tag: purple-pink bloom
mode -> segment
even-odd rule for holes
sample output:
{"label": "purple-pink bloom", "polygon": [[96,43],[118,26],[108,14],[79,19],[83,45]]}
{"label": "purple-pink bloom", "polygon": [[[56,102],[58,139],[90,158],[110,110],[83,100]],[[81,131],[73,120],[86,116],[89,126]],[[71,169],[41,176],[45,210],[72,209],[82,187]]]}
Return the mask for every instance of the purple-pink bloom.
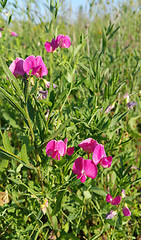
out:
{"label": "purple-pink bloom", "polygon": [[123,207],[122,211],[125,217],[126,216],[131,216],[131,212],[128,207]]}
{"label": "purple-pink bloom", "polygon": [[30,70],[32,70],[31,75],[34,75],[39,78],[39,77],[46,76],[48,73],[48,71],[45,64],[44,63],[41,56],[38,56],[36,57],[32,55],[28,57],[27,57],[24,62],[23,67],[25,72],[29,75]]}
{"label": "purple-pink bloom", "polygon": [[46,152],[47,156],[51,157],[56,160],[59,160],[60,162],[60,156],[64,156],[66,153],[66,144],[61,140],[55,141],[57,140],[52,140],[47,144],[46,148]]}
{"label": "purple-pink bloom", "polygon": [[121,198],[122,197],[118,196],[113,199],[111,195],[109,194],[107,194],[106,199],[107,202],[113,204],[111,205],[116,205],[120,204],[121,200]]}
{"label": "purple-pink bloom", "polygon": [[93,138],[89,138],[84,140],[79,144],[77,145],[80,147],[88,154],[93,152],[95,148],[98,144],[98,142],[97,141],[92,139]]}
{"label": "purple-pink bloom", "polygon": [[19,35],[15,32],[11,32],[10,34],[13,36],[17,37]]}
{"label": "purple-pink bloom", "polygon": [[124,188],[121,192],[122,198],[125,198],[126,197]]}
{"label": "purple-pink bloom", "polygon": [[55,48],[58,48],[58,45],[55,39],[51,39],[53,40],[50,42],[47,41],[44,45],[47,52],[53,52],[57,49]]}
{"label": "purple-pink bloom", "polygon": [[[45,81],[45,85],[48,89],[50,86],[50,82],[49,81]],[[55,84],[53,84],[53,88],[59,87]]]}
{"label": "purple-pink bloom", "polygon": [[16,78],[17,77],[20,75],[22,75],[22,77],[25,73],[24,68],[23,70],[23,66],[24,60],[21,58],[15,58],[17,59],[13,61],[9,67],[10,70]]}
{"label": "purple-pink bloom", "polygon": [[4,31],[4,28],[0,28],[0,31]]}
{"label": "purple-pink bloom", "polygon": [[109,212],[106,216],[106,219],[112,219],[116,214],[117,216],[117,211],[115,211],[111,210],[110,213]]}
{"label": "purple-pink bloom", "polygon": [[77,179],[81,178],[80,179],[80,180],[83,184],[86,180],[86,177],[89,177],[93,179],[96,178],[98,171],[96,165],[94,164],[93,163],[90,159],[84,159],[81,157],[80,157],[76,159],[73,165],[73,173],[77,175]]}
{"label": "purple-pink bloom", "polygon": [[131,101],[127,103],[128,109],[131,109],[136,105],[138,104],[134,101]]}
{"label": "purple-pink bloom", "polygon": [[95,165],[99,164],[103,167],[105,168],[109,168],[111,166],[112,160],[112,156],[108,156],[107,158],[104,148],[105,147],[101,144],[99,144],[95,147],[92,157],[92,159]]}
{"label": "purple-pink bloom", "polygon": [[2,33],[0,31],[0,39],[2,37]]}
{"label": "purple-pink bloom", "polygon": [[64,141],[64,142],[66,146],[66,153],[69,157],[70,156],[74,153],[74,147],[71,147],[67,148],[68,139],[66,138]]}
{"label": "purple-pink bloom", "polygon": [[[41,99],[43,99],[47,98],[48,91],[46,90],[47,91],[39,90],[39,92],[41,95]],[[40,95],[39,98],[40,100]]]}
{"label": "purple-pink bloom", "polygon": [[71,44],[71,41],[69,36],[67,35],[65,35],[61,34],[57,36],[56,41],[57,45],[61,48],[69,48]]}

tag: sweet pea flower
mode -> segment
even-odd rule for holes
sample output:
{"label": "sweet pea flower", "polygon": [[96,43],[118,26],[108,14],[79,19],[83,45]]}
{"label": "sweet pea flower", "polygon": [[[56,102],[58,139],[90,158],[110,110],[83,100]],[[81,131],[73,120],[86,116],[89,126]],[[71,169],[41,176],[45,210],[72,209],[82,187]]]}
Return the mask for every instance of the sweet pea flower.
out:
{"label": "sweet pea flower", "polygon": [[79,144],[77,145],[80,147],[88,154],[92,153],[97,145],[98,145],[98,142],[97,141],[92,139],[93,138],[89,138],[84,140]]}
{"label": "sweet pea flower", "polygon": [[112,210],[106,215],[106,219],[112,219],[116,214],[117,216],[117,211]]}
{"label": "sweet pea flower", "polygon": [[74,153],[74,147],[71,147],[67,148],[67,146],[68,140],[67,137],[64,141],[65,145],[66,145],[66,149],[67,149],[66,152],[67,155],[70,156]]}
{"label": "sweet pea flower", "polygon": [[0,31],[4,31],[4,28],[0,28]]}
{"label": "sweet pea flower", "polygon": [[105,147],[101,144],[98,144],[95,148],[92,156],[92,160],[95,165],[99,164],[98,163],[104,168],[109,168],[111,166],[112,160],[112,156],[108,156],[107,158],[104,148]]}
{"label": "sweet pea flower", "polygon": [[131,109],[136,105],[138,104],[134,101],[131,101],[127,103],[128,109]]}
{"label": "sweet pea flower", "polygon": [[126,197],[124,188],[121,192],[122,199],[123,198],[125,198]]}
{"label": "sweet pea flower", "polygon": [[74,147],[67,148],[67,144],[68,140],[67,137],[64,141],[60,140],[59,141],[53,140],[52,140],[47,144],[46,151],[47,156],[49,156],[55,159],[55,160],[59,160],[60,162],[60,156],[64,156],[66,154],[70,156],[72,155],[74,151]]}
{"label": "sweet pea flower", "polygon": [[66,148],[66,144],[61,140],[55,141],[57,140],[52,140],[47,144],[46,151],[47,156],[51,157],[56,160],[59,160],[60,162],[60,156],[64,156],[65,155],[67,150]]}
{"label": "sweet pea flower", "polygon": [[0,39],[2,37],[2,33],[0,31]]}
{"label": "sweet pea flower", "polygon": [[58,47],[58,45],[55,39],[51,39],[53,40],[50,42],[47,41],[44,45],[47,52],[54,52]]}
{"label": "sweet pea flower", "polygon": [[[50,82],[45,80],[45,85],[48,89],[50,86]],[[53,88],[59,87],[55,84],[53,84]]]}
{"label": "sweet pea flower", "polygon": [[122,208],[122,213],[123,211],[124,216],[131,216],[131,212],[127,206],[126,206]]}
{"label": "sweet pea flower", "polygon": [[96,178],[98,172],[97,169],[96,165],[89,159],[84,159],[81,157],[80,157],[76,159],[73,165],[73,173],[77,175],[77,179],[81,179],[80,180],[83,184],[86,180],[86,177],[89,177],[93,179]]}
{"label": "sweet pea flower", "polygon": [[17,37],[19,35],[15,32],[11,32],[10,34],[13,36]]}
{"label": "sweet pea flower", "polygon": [[106,199],[107,202],[113,204],[111,205],[116,205],[120,204],[121,200],[121,198],[122,197],[118,196],[117,197],[113,199],[111,195],[109,194],[107,194]]}
{"label": "sweet pea flower", "polygon": [[24,70],[27,74],[28,76],[31,69],[32,70],[31,75],[34,75],[39,78],[40,76],[42,79],[42,76],[46,76],[48,73],[48,71],[43,61],[41,56],[38,56],[36,57],[32,55],[28,57],[27,57],[24,62],[23,66]]}
{"label": "sweet pea flower", "polygon": [[41,204],[41,209],[44,215],[46,214],[46,206],[43,204]]}
{"label": "sweet pea flower", "polygon": [[44,90],[39,90],[39,94],[40,94],[38,98],[39,99],[46,99],[47,97],[48,91],[47,90],[43,91]]}
{"label": "sweet pea flower", "polygon": [[71,41],[69,36],[67,35],[65,35],[61,34],[57,36],[56,41],[57,45],[61,48],[69,48],[71,44]]}
{"label": "sweet pea flower", "polygon": [[13,61],[9,67],[10,70],[16,78],[17,77],[20,75],[22,75],[22,77],[25,73],[25,72],[23,68],[24,60],[21,58],[15,58],[17,59]]}

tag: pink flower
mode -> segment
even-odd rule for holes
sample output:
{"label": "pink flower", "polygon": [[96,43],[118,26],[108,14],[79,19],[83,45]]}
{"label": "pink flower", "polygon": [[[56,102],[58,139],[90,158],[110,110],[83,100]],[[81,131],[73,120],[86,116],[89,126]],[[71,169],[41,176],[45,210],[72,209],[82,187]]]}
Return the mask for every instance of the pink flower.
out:
{"label": "pink flower", "polygon": [[89,138],[84,140],[78,145],[80,147],[88,154],[93,152],[95,148],[98,144],[99,143],[91,138]]}
{"label": "pink flower", "polygon": [[41,209],[44,215],[46,214],[46,206],[43,204],[41,204]]}
{"label": "pink flower", "polygon": [[10,34],[13,36],[17,37],[19,35],[15,32],[11,32]]}
{"label": "pink flower", "polygon": [[47,144],[46,151],[47,156],[51,157],[56,160],[59,160],[60,162],[60,156],[64,156],[65,155],[67,150],[66,148],[66,144],[61,140],[55,141],[57,140],[52,140]]}
{"label": "pink flower", "polygon": [[111,210],[110,213],[109,212],[106,216],[106,219],[112,219],[116,214],[117,216],[117,211],[115,211]]}
{"label": "pink flower", "polygon": [[28,57],[27,57],[24,62],[23,67],[25,72],[29,75],[30,70],[32,70],[31,75],[34,75],[39,78],[40,77],[44,76],[48,74],[48,71],[43,61],[41,56],[38,56],[36,57],[32,55]]}
{"label": "pink flower", "polygon": [[54,158],[55,160],[59,160],[60,162],[60,156],[64,156],[66,154],[70,156],[72,155],[74,151],[74,147],[67,148],[67,144],[68,140],[67,137],[64,141],[60,140],[58,140],[60,141],[52,140],[47,144],[46,151],[47,156]]}
{"label": "pink flower", "polygon": [[124,188],[121,192],[122,199],[123,198],[125,198],[126,197]]}
{"label": "pink flower", "polygon": [[131,212],[127,206],[125,207],[123,207],[122,211],[125,217],[126,216],[131,216]]}
{"label": "pink flower", "polygon": [[113,204],[111,205],[116,205],[120,204],[121,200],[121,198],[122,197],[118,196],[117,197],[113,199],[111,195],[109,194],[107,194],[106,199],[107,202]]}
{"label": "pink flower", "polygon": [[81,178],[80,179],[80,180],[83,184],[85,182],[86,178],[86,176],[92,178],[92,179],[96,178],[98,172],[97,169],[96,165],[94,164],[93,163],[91,160],[87,159],[86,160],[81,157],[80,157],[76,159],[73,165],[73,173],[77,175],[77,179]]}
{"label": "pink flower", "polygon": [[66,144],[66,149],[67,149],[66,152],[67,155],[70,156],[74,153],[74,147],[71,147],[67,148],[67,146],[68,139],[67,138],[64,140],[65,146]]}
{"label": "pink flower", "polygon": [[70,37],[66,35],[61,34],[57,36],[56,41],[57,45],[61,48],[69,48],[71,44],[71,42]]}
{"label": "pink flower", "polygon": [[0,31],[0,39],[2,37],[2,33]]}
{"label": "pink flower", "polygon": [[[48,89],[50,85],[50,82],[45,80],[45,85]],[[59,87],[55,84],[53,84],[53,88]]]}
{"label": "pink flower", "polygon": [[98,163],[104,168],[109,168],[111,166],[112,160],[112,156],[108,156],[107,158],[104,148],[105,147],[101,144],[99,144],[95,147],[92,157],[92,159],[95,165],[99,164]]}
{"label": "pink flower", "polygon": [[16,78],[17,77],[20,75],[22,75],[22,77],[25,73],[24,68],[23,70],[23,66],[24,60],[21,58],[15,58],[17,59],[13,61],[9,67],[10,70]]}
{"label": "pink flower", "polygon": [[50,42],[47,41],[44,45],[47,52],[53,52],[57,49],[55,48],[58,48],[58,45],[55,39],[51,39],[53,40]]}

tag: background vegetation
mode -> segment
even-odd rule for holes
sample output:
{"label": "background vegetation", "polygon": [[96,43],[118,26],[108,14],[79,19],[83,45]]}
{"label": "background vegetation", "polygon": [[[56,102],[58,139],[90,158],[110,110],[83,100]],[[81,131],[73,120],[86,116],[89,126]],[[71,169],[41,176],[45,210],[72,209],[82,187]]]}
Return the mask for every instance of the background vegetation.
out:
{"label": "background vegetation", "polygon": [[[140,1],[126,1],[120,3],[97,1],[87,1],[85,11],[81,6],[75,15],[70,4],[66,1],[53,0],[40,2],[35,0],[21,1],[12,1],[0,0],[0,28],[5,29],[1,31],[0,46],[1,51],[0,66],[0,147],[0,192],[8,191],[10,201],[0,207],[0,239],[78,239],[140,239],[140,185],[141,119],[141,76],[140,72],[141,64],[141,16]],[[81,141],[90,137],[104,145],[108,156],[113,156],[112,167],[104,169],[100,166],[98,170],[98,175],[94,180],[88,179],[82,184],[72,172],[73,161],[80,156],[87,158],[87,155],[77,146]],[[24,79],[20,78],[15,79],[8,68],[13,60],[19,57],[24,59],[30,55],[41,55],[48,70],[48,75],[41,79],[37,79],[34,75],[31,79],[31,85],[26,86]],[[60,162],[47,157],[45,149],[48,142],[53,139],[62,140],[68,137],[68,147],[76,147],[73,156],[64,156]],[[110,220],[106,220],[105,216],[111,209],[111,205],[106,202],[106,194],[109,193],[114,197],[121,194],[121,189],[125,189],[127,197],[125,200],[131,211],[131,217],[123,217],[121,205],[119,206],[117,216]],[[72,43],[70,49],[60,49],[53,53],[47,53],[44,46],[45,41],[50,41],[59,34],[69,35]],[[47,99],[38,101],[39,89],[46,90],[45,80],[55,83],[58,87],[49,91]],[[130,110],[124,97],[127,92],[130,97],[130,101],[134,101],[138,104]],[[44,216],[41,210],[41,205],[46,197],[49,205]],[[105,113],[105,108],[114,103],[114,107],[109,113]],[[10,36],[11,31],[15,31],[19,37]]]}

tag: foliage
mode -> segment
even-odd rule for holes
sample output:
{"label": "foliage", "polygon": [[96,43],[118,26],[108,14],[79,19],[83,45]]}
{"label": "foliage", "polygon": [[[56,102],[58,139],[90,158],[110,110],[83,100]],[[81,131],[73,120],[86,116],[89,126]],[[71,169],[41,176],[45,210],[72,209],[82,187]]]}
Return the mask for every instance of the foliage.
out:
{"label": "foliage", "polygon": [[[140,75],[141,60],[140,43],[140,22],[139,18],[140,10],[137,6],[133,6],[133,2],[121,4],[118,16],[114,10],[111,16],[109,12],[101,13],[97,12],[93,15],[95,5],[94,1],[89,1],[89,22],[81,7],[75,20],[71,22],[71,18],[66,18],[64,1],[60,4],[58,0],[44,3],[44,14],[39,14],[40,6],[35,1],[26,1],[23,10],[16,2],[11,4],[6,1],[1,1],[1,6],[0,26],[4,28],[0,42],[1,51],[0,62],[0,105],[1,109],[0,122],[0,192],[8,191],[10,202],[0,206],[0,238],[7,239],[85,239],[135,239],[139,236],[140,216],[139,200],[140,190],[139,184],[141,176],[139,171],[140,167],[141,118],[140,113],[141,108]],[[88,178],[83,184],[72,172],[73,163],[80,156],[87,160],[87,154],[77,145],[86,138],[93,138],[99,143],[104,145],[107,155],[113,157],[112,165],[109,169],[98,166],[98,176],[94,179]],[[25,59],[30,55],[41,56],[48,70],[48,75],[38,79],[35,75],[19,77],[15,78],[8,67],[18,57]],[[63,140],[68,137],[68,147],[75,147],[74,155],[69,156],[65,155],[58,161],[46,156],[46,145],[51,139]],[[127,196],[125,200],[131,211],[131,217],[123,217],[121,205],[117,208],[118,214],[112,219],[106,219],[106,214],[110,212],[111,206],[106,201],[106,196],[109,192],[114,198],[120,194],[124,188]],[[47,53],[44,46],[45,41],[51,42],[52,38],[56,38],[58,34],[69,35],[73,44],[67,49],[59,48],[54,53]],[[39,90],[46,90],[46,81],[50,82],[47,98],[43,99],[39,97]],[[128,92],[130,99],[138,104],[129,110],[124,96]],[[46,198],[49,202],[44,215],[40,207]],[[98,6],[104,10],[108,5],[99,2]],[[18,32],[18,37],[11,36],[11,31]],[[106,108],[112,105],[111,111],[105,113]],[[9,10],[8,16],[4,16],[5,10]],[[53,88],[53,83],[57,85],[57,88]],[[23,11],[23,18],[19,15]],[[67,11],[70,17],[72,12]]]}

